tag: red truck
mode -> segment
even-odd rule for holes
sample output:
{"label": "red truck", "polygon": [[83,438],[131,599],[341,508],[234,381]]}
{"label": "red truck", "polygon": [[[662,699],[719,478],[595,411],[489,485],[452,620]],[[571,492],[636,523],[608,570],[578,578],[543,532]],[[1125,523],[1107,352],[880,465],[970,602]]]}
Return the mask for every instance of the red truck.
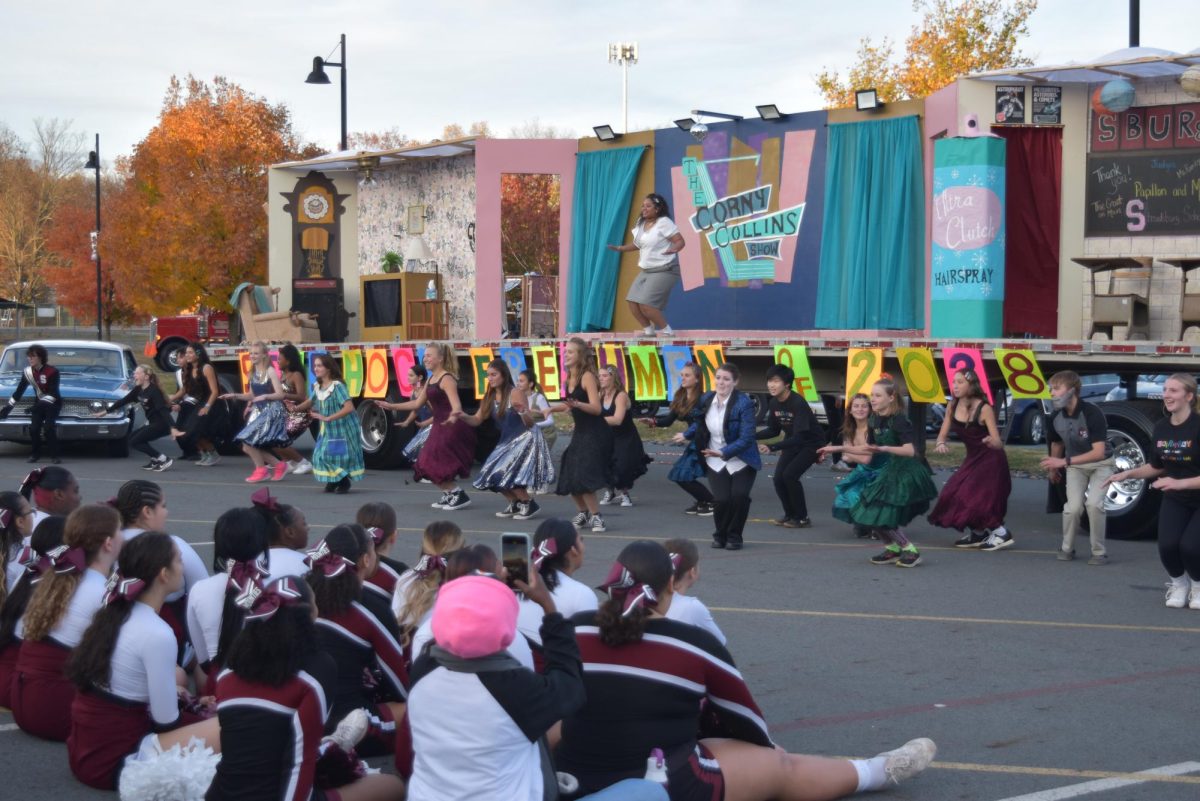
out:
{"label": "red truck", "polygon": [[168,372],[178,369],[182,352],[188,343],[193,341],[205,344],[230,344],[230,316],[228,312],[202,308],[193,313],[151,318],[150,337],[144,348],[144,355],[153,358],[161,369]]}

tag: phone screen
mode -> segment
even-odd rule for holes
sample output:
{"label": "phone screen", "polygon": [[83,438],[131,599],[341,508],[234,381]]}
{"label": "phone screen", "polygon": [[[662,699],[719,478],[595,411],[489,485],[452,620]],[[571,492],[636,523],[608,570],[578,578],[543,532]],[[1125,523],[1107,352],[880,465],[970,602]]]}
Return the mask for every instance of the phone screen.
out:
{"label": "phone screen", "polygon": [[531,543],[529,535],[525,533],[502,533],[501,538],[501,560],[508,572],[507,582],[510,586],[514,586],[514,580],[519,580],[527,583],[529,579],[529,570]]}

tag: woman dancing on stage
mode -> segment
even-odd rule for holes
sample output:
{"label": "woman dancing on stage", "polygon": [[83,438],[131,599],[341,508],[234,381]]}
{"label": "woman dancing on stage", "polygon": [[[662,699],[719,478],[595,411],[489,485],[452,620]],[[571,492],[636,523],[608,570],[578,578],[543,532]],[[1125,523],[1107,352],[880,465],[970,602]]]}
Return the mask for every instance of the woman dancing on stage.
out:
{"label": "woman dancing on stage", "polygon": [[640,273],[631,286],[626,298],[630,311],[649,337],[657,332],[668,337],[674,333],[665,318],[664,313],[671,291],[679,281],[680,273],[678,254],[685,246],[683,238],[674,222],[670,219],[667,201],[660,194],[650,193],[643,201],[639,218],[632,231],[633,245],[608,245],[608,249],[621,253],[638,250]]}
{"label": "woman dancing on stage", "polygon": [[578,511],[572,521],[576,528],[591,526],[593,532],[606,532],[605,520],[600,516],[596,493],[611,485],[610,467],[613,433],[602,415],[595,356],[592,350],[582,338],[572,336],[565,347],[564,362],[566,373],[564,400],[549,407],[543,415],[569,411],[575,424],[571,442],[562,454],[556,494],[571,495]]}
{"label": "woman dancing on stage", "polygon": [[485,461],[473,486],[478,489],[502,493],[509,504],[495,516],[523,520],[532,518],[541,509],[530,493],[545,493],[556,477],[551,455],[540,430],[533,425],[534,417],[524,393],[514,387],[508,365],[498,358],[489,363],[486,369],[488,388],[476,414],[468,416],[459,411],[458,416],[472,427],[477,427],[490,417],[499,423],[500,438],[495,448]]}
{"label": "woman dancing on stage", "polygon": [[927,518],[931,524],[966,532],[953,544],[960,548],[977,548],[983,551],[997,551],[1014,545],[1013,537],[1004,525],[1012,483],[1003,442],[997,429],[995,412],[987,400],[977,374],[968,368],[956,372],[952,384],[952,396],[937,437],[935,448],[940,455],[948,452],[947,439],[952,431],[966,447],[967,457],[941,489],[936,505]]}
{"label": "woman dancing on stage", "polygon": [[[713,516],[713,496],[707,485],[701,482],[705,475],[703,462],[700,457],[694,441],[687,441],[683,452],[671,468],[667,477],[694,498],[695,502],[683,511],[688,515]],[[698,405],[701,395],[701,380],[699,366],[692,362],[687,362],[680,371],[680,385],[674,393],[667,416],[660,421],[656,418],[644,418],[641,422],[652,427],[668,427],[680,420],[691,426],[698,418]]]}
{"label": "woman dancing on stage", "polygon": [[610,464],[610,472],[615,493],[607,488],[599,500],[598,505],[617,503],[623,507],[633,507],[630,492],[636,479],[647,473],[646,465],[652,460],[645,452],[641,438],[631,413],[631,400],[623,385],[616,367],[607,364],[599,373],[602,415],[605,421],[613,430],[612,458]]}
{"label": "woman dancing on stage", "polygon": [[432,412],[433,420],[428,438],[422,447],[414,468],[414,476],[418,479],[427,478],[443,491],[442,497],[430,506],[448,510],[460,510],[470,505],[470,497],[458,486],[457,479],[469,477],[474,455],[476,436],[474,429],[457,416],[461,409],[456,372],[457,358],[452,347],[445,343],[431,343],[425,349],[423,360],[429,375],[428,383],[410,401],[395,403],[377,400],[376,404],[383,408],[399,411],[413,411],[427,404]]}

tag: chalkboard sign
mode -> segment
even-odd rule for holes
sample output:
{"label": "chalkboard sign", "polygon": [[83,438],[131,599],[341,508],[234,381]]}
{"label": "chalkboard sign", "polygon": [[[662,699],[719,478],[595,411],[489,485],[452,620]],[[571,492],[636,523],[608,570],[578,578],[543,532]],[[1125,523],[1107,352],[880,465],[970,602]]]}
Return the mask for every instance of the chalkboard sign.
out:
{"label": "chalkboard sign", "polygon": [[1088,155],[1087,163],[1085,215],[1085,236],[1144,236],[1200,234],[1200,150],[1179,150],[1129,155],[1117,153]]}

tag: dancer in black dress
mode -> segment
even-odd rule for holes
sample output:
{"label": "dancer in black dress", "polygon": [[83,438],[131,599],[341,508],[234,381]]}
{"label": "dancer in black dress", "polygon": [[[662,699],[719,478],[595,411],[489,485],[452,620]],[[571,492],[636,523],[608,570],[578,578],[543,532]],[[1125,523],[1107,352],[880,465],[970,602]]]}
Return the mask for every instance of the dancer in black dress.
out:
{"label": "dancer in black dress", "polygon": [[563,453],[556,492],[560,495],[571,495],[579,512],[571,521],[578,529],[590,525],[594,532],[605,532],[606,526],[600,513],[596,492],[611,486],[610,465],[613,436],[610,428],[603,418],[594,352],[581,337],[572,337],[565,348],[564,359],[566,374],[564,401],[550,406],[544,414],[570,411],[574,424],[571,442]]}
{"label": "dancer in black dress", "polygon": [[618,504],[623,507],[633,507],[630,492],[636,479],[647,473],[646,465],[652,460],[646,454],[639,434],[633,421],[630,397],[625,390],[618,371],[613,365],[607,365],[600,371],[599,380],[601,394],[602,416],[613,431],[613,450],[610,466],[613,482],[613,490],[606,489],[599,501],[599,505]]}

